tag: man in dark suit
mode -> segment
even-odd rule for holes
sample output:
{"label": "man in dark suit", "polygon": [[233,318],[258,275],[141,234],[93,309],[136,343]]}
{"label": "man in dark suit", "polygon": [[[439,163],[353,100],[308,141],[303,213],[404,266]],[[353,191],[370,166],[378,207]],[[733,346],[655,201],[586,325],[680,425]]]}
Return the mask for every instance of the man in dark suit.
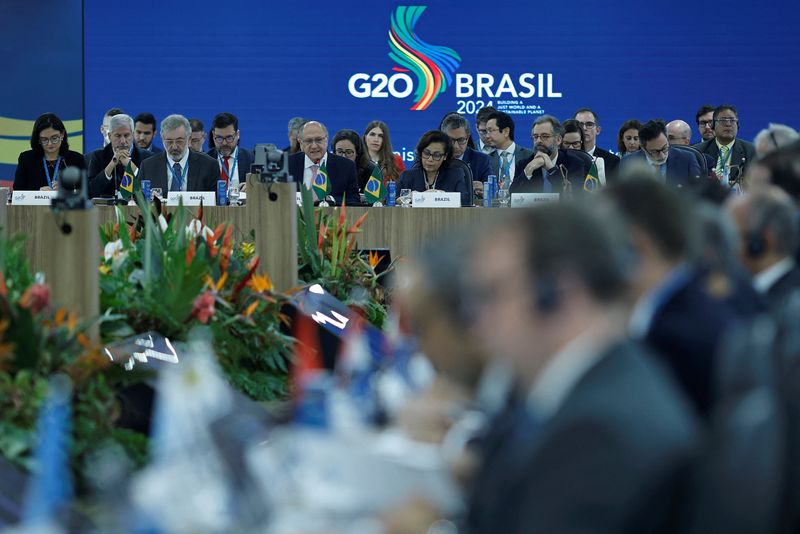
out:
{"label": "man in dark suit", "polygon": [[516,169],[519,162],[533,155],[532,151],[514,142],[515,125],[511,116],[504,112],[496,111],[487,115],[486,124],[486,131],[489,145],[494,147],[493,151],[489,154],[492,172],[498,179],[498,185],[502,186],[505,182],[505,187],[510,189],[516,178]]}
{"label": "man in dark suit", "polygon": [[120,181],[124,175],[125,166],[131,161],[134,173],[138,172],[142,162],[152,156],[151,152],[139,149],[135,144],[133,135],[134,127],[134,121],[128,114],[117,114],[109,118],[108,138],[110,142],[102,149],[98,149],[90,154],[88,159],[89,163],[87,173],[89,181],[89,197],[114,197],[118,190]]}
{"label": "man in dark suit", "polygon": [[471,534],[498,533],[646,533],[671,531],[685,472],[699,441],[696,424],[679,390],[645,349],[625,339],[625,266],[620,262],[609,222],[576,205],[550,204],[521,212],[501,227],[492,227],[478,238],[469,267],[470,293],[476,293],[473,316],[488,355],[511,366],[519,383],[515,402],[493,423],[492,442],[486,442],[471,487],[467,525]]}
{"label": "man in dark suit", "polygon": [[572,151],[560,149],[564,131],[562,125],[554,116],[542,115],[534,122],[532,136],[536,153],[518,162],[515,173],[516,177],[510,187],[510,193],[537,192],[569,194],[578,193],[584,190],[584,185],[591,167],[591,160],[579,157]]}
{"label": "man in dark suit", "polygon": [[330,195],[340,205],[345,198],[347,205],[358,205],[360,201],[355,164],[350,160],[327,151],[329,138],[327,129],[324,124],[317,121],[308,121],[303,125],[299,135],[300,146],[302,151],[289,156],[289,173],[298,185],[298,191],[301,184],[311,188],[320,168],[325,165],[330,186]]}
{"label": "man in dark suit", "polygon": [[702,176],[699,163],[692,153],[671,147],[667,137],[667,131],[663,121],[651,120],[644,124],[639,130],[639,138],[642,149],[637,152],[627,155],[623,159],[621,168],[628,168],[632,165],[645,165],[652,168],[662,182],[675,187],[687,187],[696,183]]}
{"label": "man in dark suit", "polygon": [[755,146],[751,143],[737,138],[739,127],[738,113],[734,106],[727,104],[723,104],[714,109],[713,116],[713,124],[715,137],[692,146],[702,153],[709,154],[715,162],[714,172],[722,180],[732,184],[738,182],[745,174],[748,166],[755,158]]}
{"label": "man in dark suit", "polygon": [[484,153],[468,147],[468,142],[471,134],[469,122],[462,116],[458,114],[451,114],[446,117],[442,123],[441,129],[445,134],[449,136],[453,144],[453,158],[461,160],[468,165],[472,173],[473,185],[474,190],[482,192],[483,188],[483,182],[487,181],[488,177],[491,173],[490,158]]}
{"label": "man in dark suit", "polygon": [[750,318],[724,300],[725,295],[688,261],[690,232],[695,230],[695,221],[686,199],[675,190],[655,180],[648,174],[630,176],[602,192],[626,223],[623,229],[630,244],[628,254],[635,258],[631,270],[633,295],[637,301],[629,323],[631,336],[648,344],[667,366],[692,401],[699,415],[708,416],[716,400],[713,380],[720,344],[728,329],[735,328],[738,321]]}
{"label": "man in dark suit", "polygon": [[592,110],[588,108],[580,108],[575,114],[573,118],[579,122],[584,132],[584,151],[594,158],[599,158],[603,159],[607,185],[613,183],[616,177],[618,167],[620,158],[608,151],[596,146],[597,136],[601,131],[598,115]]}
{"label": "man in dark suit", "polygon": [[246,184],[246,176],[249,172],[254,159],[253,153],[240,146],[240,132],[238,126],[238,118],[232,114],[223,112],[216,115],[212,121],[211,133],[215,146],[206,153],[219,162],[219,180],[224,180],[229,187],[236,186],[244,191]]}
{"label": "man in dark suit", "polygon": [[219,169],[214,159],[205,154],[189,150],[191,127],[188,119],[180,115],[170,115],[161,122],[161,138],[166,151],[156,155],[142,163],[139,174],[140,180],[150,180],[152,188],[160,188],[165,198],[169,191],[216,191],[216,185]]}
{"label": "man in dark suit", "polygon": [[798,244],[798,233],[796,209],[788,195],[775,186],[770,185],[751,189],[746,195],[734,197],[728,202],[727,209],[738,227],[740,239],[740,259],[742,264],[753,277],[753,285],[765,297],[772,310],[779,311],[789,296],[800,287],[800,271],[794,259],[794,254]]}

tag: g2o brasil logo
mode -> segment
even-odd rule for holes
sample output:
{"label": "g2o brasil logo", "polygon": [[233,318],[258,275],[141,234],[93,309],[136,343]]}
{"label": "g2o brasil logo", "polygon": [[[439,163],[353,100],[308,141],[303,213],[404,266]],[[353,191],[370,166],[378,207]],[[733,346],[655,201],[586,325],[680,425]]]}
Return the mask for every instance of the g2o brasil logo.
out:
{"label": "g2o brasil logo", "polygon": [[[461,57],[453,48],[428,44],[417,35],[415,28],[427,6],[398,6],[391,15],[389,37],[389,56],[396,64],[391,75],[380,73],[370,75],[362,72],[353,74],[348,81],[348,91],[354,98],[407,98],[413,91],[415,100],[410,109],[414,111],[426,110],[455,80],[457,98],[493,98],[497,97],[528,98],[536,95],[540,97],[561,98],[562,94],[553,90],[553,77],[551,73],[543,74],[523,73],[518,77],[519,91],[508,73],[503,74],[497,84],[492,74],[484,73],[475,74],[455,73],[461,63]],[[480,101],[480,105],[492,105],[492,101],[486,102]],[[459,100],[459,105],[463,107],[465,102]],[[466,110],[469,114],[475,111]]]}

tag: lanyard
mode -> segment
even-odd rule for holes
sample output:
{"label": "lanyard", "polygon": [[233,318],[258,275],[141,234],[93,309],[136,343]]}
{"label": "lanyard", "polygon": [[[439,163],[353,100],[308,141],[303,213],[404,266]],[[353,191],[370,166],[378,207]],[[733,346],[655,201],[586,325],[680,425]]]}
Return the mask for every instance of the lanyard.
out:
{"label": "lanyard", "polygon": [[230,170],[230,174],[227,170],[225,165],[223,155],[222,157],[220,153],[218,156],[219,161],[221,170],[226,179],[226,182],[230,185],[232,176],[235,176],[235,171],[237,166],[238,160],[238,145],[234,151],[233,155],[229,157],[234,160]]}
{"label": "lanyard", "polygon": [[185,184],[186,185],[185,179],[187,175],[189,164],[189,160],[187,159],[186,165],[183,167],[181,176],[178,176],[174,169],[174,163],[180,163],[178,162],[174,162],[170,169],[173,176],[173,180],[181,179],[180,180],[182,190]]}
{"label": "lanyard", "polygon": [[62,157],[58,156],[55,164],[53,177],[51,178],[48,167],[46,158],[43,156],[43,163],[45,174],[47,179],[48,185],[53,190],[53,182],[56,182]]}

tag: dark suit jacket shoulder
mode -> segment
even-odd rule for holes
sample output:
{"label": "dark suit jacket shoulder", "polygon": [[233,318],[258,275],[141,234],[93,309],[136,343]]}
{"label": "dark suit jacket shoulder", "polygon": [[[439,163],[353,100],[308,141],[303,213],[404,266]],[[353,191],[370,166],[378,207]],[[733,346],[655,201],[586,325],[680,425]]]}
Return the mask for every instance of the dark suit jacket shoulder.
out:
{"label": "dark suit jacket shoulder", "polygon": [[[521,160],[523,160],[532,157],[535,153],[531,150],[520,145],[515,142],[515,149],[514,153],[515,161],[515,170]],[[489,154],[489,155],[492,174],[499,175],[499,170],[500,162],[499,151],[496,149]]]}
{"label": "dark suit jacket shoulder", "polygon": [[[670,147],[666,165],[666,183],[671,186],[682,187],[693,185],[698,178],[702,178],[702,173],[698,162],[694,154],[674,147]],[[647,165],[647,159],[644,152],[642,150],[626,155],[622,160],[621,169],[627,168],[635,163]]]}
{"label": "dark suit jacket shoulder", "polygon": [[[22,152],[19,156],[15,176],[13,189],[22,191],[37,190],[48,185],[43,162],[43,155],[37,153],[32,150]],[[73,151],[68,151],[62,157],[59,167],[59,172],[68,167],[77,167],[81,169],[86,169],[85,157],[81,154]],[[51,179],[55,178],[54,174]]]}
{"label": "dark suit jacket shoulder", "polygon": [[[755,146],[751,143],[742,139],[737,138],[733,145],[729,162],[731,166],[737,166],[741,168],[741,172],[746,172],[748,166],[755,158]],[[712,170],[716,165],[719,156],[719,149],[715,139],[710,139],[691,146],[702,153],[710,155],[713,159]],[[734,171],[736,174],[730,177],[734,180],[739,176],[738,172]]]}
{"label": "dark suit jacket shoulder", "polygon": [[[121,173],[116,173],[110,180],[105,177],[105,168],[111,160],[113,156],[112,144],[108,144],[105,148],[96,150],[90,154],[87,160],[89,162],[87,172],[89,183],[89,194],[91,198],[98,197],[114,197],[118,188],[121,177]],[[141,163],[154,155],[150,152],[145,150],[141,150],[134,144],[134,146],[131,158],[133,162],[137,167],[141,167]]]}
{"label": "dark suit jacket shoulder", "polygon": [[[583,190],[583,185],[591,167],[590,158],[585,159],[575,155],[564,149],[559,149],[555,168],[550,171],[548,178],[551,184],[551,193],[562,193],[564,189],[563,178],[559,169],[562,165],[566,170],[566,175],[571,185],[572,192],[580,194]],[[516,164],[515,176],[510,188],[510,193],[544,192],[544,183],[542,169],[537,169],[528,180],[524,173],[524,169],[536,154],[532,155]]]}
{"label": "dark suit jacket shoulder", "polygon": [[488,176],[491,174],[491,161],[488,155],[471,148],[467,148],[461,160],[469,166],[472,172],[473,180],[483,182],[487,181]]}
{"label": "dark suit jacket shoulder", "polygon": [[[326,167],[331,189],[330,194],[337,203],[341,204],[344,198],[348,205],[359,205],[360,201],[356,166],[351,160],[329,152],[326,161]],[[289,156],[289,173],[297,184],[298,189],[303,182],[304,172],[305,153],[301,151]]]}
{"label": "dark suit jacket shoulder", "polygon": [[[217,161],[206,154],[189,150],[188,165],[186,191],[216,191],[216,183],[219,176],[219,167]],[[165,196],[168,192],[167,153],[162,152],[142,162],[138,176],[140,180],[150,180],[151,188],[160,188]]]}
{"label": "dark suit jacket shoulder", "polygon": [[[252,152],[240,146],[239,145],[238,159],[236,167],[240,183],[246,183],[246,175],[250,172],[251,166],[254,161],[254,156]],[[215,147],[206,152],[206,154],[218,161],[218,153]]]}
{"label": "dark suit jacket shoulder", "polygon": [[800,267],[795,265],[792,269],[779,278],[766,292],[765,297],[771,310],[779,311],[783,306],[791,295],[800,288]]}

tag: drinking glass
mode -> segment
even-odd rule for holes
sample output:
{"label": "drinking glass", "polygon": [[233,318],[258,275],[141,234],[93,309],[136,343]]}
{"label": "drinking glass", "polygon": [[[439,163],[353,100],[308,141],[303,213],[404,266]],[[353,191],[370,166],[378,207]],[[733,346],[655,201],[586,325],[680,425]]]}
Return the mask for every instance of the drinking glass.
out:
{"label": "drinking glass", "polygon": [[498,189],[497,193],[497,197],[498,201],[500,207],[508,207],[510,202],[510,193],[509,189]]}
{"label": "drinking glass", "polygon": [[240,193],[238,185],[231,185],[228,192],[229,202],[230,206],[238,205],[239,197],[240,197]]}
{"label": "drinking glass", "polygon": [[151,200],[152,202],[153,198],[158,197],[159,199],[163,199],[162,194],[162,189],[160,188],[151,188]]}
{"label": "drinking glass", "polygon": [[401,207],[411,207],[412,199],[411,193],[411,189],[401,189],[400,194],[399,200]]}

